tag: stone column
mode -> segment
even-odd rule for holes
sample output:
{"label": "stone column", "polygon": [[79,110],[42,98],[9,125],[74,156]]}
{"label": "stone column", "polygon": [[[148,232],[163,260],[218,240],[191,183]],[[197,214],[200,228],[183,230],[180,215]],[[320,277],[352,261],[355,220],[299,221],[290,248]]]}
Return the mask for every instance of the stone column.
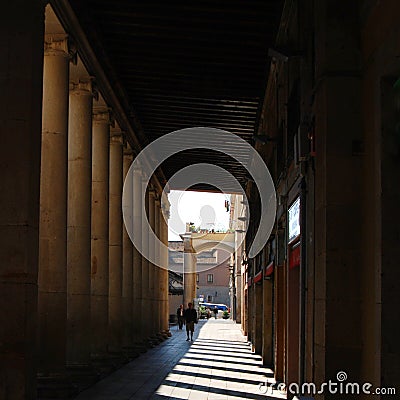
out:
{"label": "stone column", "polygon": [[68,150],[68,207],[67,230],[67,279],[68,283],[67,364],[72,370],[85,371],[90,364],[91,346],[90,321],[90,289],[91,281],[90,277],[91,257],[91,205],[92,165],[92,84],[88,78],[83,81],[70,83],[69,109]]}
{"label": "stone column", "polygon": [[123,168],[123,174],[126,193],[123,202],[123,207],[128,209],[125,213],[125,223],[123,227],[123,255],[122,300],[123,322],[123,349],[129,353],[132,351],[133,343],[133,323],[138,321],[133,321],[133,311],[132,307],[133,293],[133,246],[127,231],[125,224],[132,225],[132,218],[131,218],[133,203],[133,183],[132,179],[126,179],[128,172],[133,160],[133,153],[129,144],[124,145]]}
{"label": "stone column", "polygon": [[160,238],[164,246],[161,246],[160,253],[161,268],[160,269],[162,285],[165,291],[160,292],[162,304],[161,326],[162,332],[168,333],[169,337],[171,335],[169,331],[169,309],[168,292],[169,286],[168,263],[169,259],[168,248],[168,225],[167,220],[169,217],[169,204],[167,199],[162,197],[161,200],[160,228]]}
{"label": "stone column", "polygon": [[[149,262],[147,258],[149,250],[148,231],[148,220],[146,214],[141,217],[142,227],[141,233],[142,239],[142,284],[141,282],[142,288],[142,323],[144,338],[146,341],[150,335],[150,330],[151,316],[150,312],[149,291]],[[148,210],[149,196],[147,191],[144,199],[145,203],[145,209]],[[142,176],[142,190],[146,190],[146,185]]]}
{"label": "stone column", "polygon": [[[315,79],[318,84],[314,93],[315,129],[317,133],[315,165],[315,215],[313,236],[315,240],[314,299],[314,328],[313,381],[318,385],[337,375],[338,371],[344,370],[350,374],[352,382],[361,382],[362,357],[361,290],[360,280],[365,274],[362,258],[365,252],[365,244],[362,240],[362,232],[365,227],[362,218],[363,203],[362,180],[362,169],[363,157],[358,154],[357,146],[362,143],[364,128],[360,117],[362,96],[361,83],[359,28],[357,23],[359,16],[358,7],[351,7],[339,16],[332,11],[337,4],[331,0],[323,0],[314,3],[315,31]],[[324,399],[336,399],[337,395],[326,393]]]}
{"label": "stone column", "polygon": [[[135,323],[133,329],[134,338],[136,343],[141,342],[143,338],[142,319],[142,254],[133,246],[133,286],[134,306],[133,315]],[[133,234],[135,238],[142,237],[142,221],[141,223],[142,215],[141,211],[142,205],[141,189],[142,183],[142,177],[140,168],[135,167],[133,171]]]}
{"label": "stone column", "polygon": [[[156,311],[156,299],[158,288],[155,282],[155,267],[153,263],[149,262],[148,264],[149,276],[149,308],[150,322],[149,320],[150,335],[153,336],[156,332],[156,318],[157,320]],[[155,241],[151,238],[150,234],[154,234],[155,228],[155,193],[154,189],[149,189],[149,197],[148,216],[150,228],[148,233],[149,235],[149,255],[154,259],[155,249]]]}
{"label": "stone column", "polygon": [[192,245],[191,233],[186,228],[187,232],[182,236],[184,239],[184,262],[183,289],[184,293],[183,296],[183,300],[184,308],[187,308],[189,302],[193,302],[193,300],[196,296],[196,257],[195,252]]}
{"label": "stone column", "polygon": [[44,381],[63,378],[65,374],[66,356],[67,277],[67,147],[68,117],[69,63],[67,35],[46,35],[45,42],[43,77],[42,143],[41,163],[40,198],[39,253],[39,264],[38,283],[39,287],[38,304],[39,323],[38,328],[38,353],[39,357],[38,376]]}
{"label": "stone column", "polygon": [[2,240],[0,250],[0,320],[3,321],[0,331],[0,397],[18,400],[36,398],[35,380],[36,376],[37,294],[39,201],[41,124],[44,23],[43,2],[21,1],[3,3],[0,18],[2,45],[2,61],[0,69],[0,157],[2,164],[0,171],[1,181],[0,233]]}
{"label": "stone column", "polygon": [[[155,332],[158,333],[162,330],[161,327],[162,305],[162,294],[166,288],[163,288],[162,273],[158,265],[160,261],[160,251],[161,249],[158,242],[156,242],[155,247],[155,257],[157,261],[157,265],[155,266],[154,273],[155,289],[154,293],[156,301],[155,308],[155,322],[156,320]],[[155,215],[154,230],[157,238],[161,240],[160,237],[160,199],[157,197],[155,201]]]}
{"label": "stone column", "polygon": [[109,279],[109,163],[109,152],[110,120],[109,111],[105,105],[101,106],[94,106],[93,127],[92,160],[92,212],[91,225],[92,229],[91,236],[91,321],[92,341],[91,353],[93,360],[101,363],[107,358],[108,332],[108,301]]}
{"label": "stone column", "polygon": [[119,128],[112,129],[110,144],[110,168],[109,191],[109,216],[110,220],[109,231],[109,349],[111,353],[120,353],[122,350],[122,175],[123,164],[122,133]]}

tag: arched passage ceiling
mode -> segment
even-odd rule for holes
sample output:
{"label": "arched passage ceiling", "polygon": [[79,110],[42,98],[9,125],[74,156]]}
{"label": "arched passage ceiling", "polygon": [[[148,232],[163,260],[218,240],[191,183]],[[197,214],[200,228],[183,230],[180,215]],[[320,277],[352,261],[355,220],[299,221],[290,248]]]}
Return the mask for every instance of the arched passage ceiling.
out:
{"label": "arched passage ceiling", "polygon": [[[204,0],[200,1],[104,0],[70,0],[69,2],[99,59],[103,60],[106,73],[112,70],[113,84],[121,86],[128,99],[130,115],[142,141],[150,142],[162,135],[181,128],[197,126],[206,126],[224,129],[241,136],[250,143],[257,127],[258,115],[264,93],[270,61],[267,48],[274,46],[282,9],[283,0]],[[162,166],[163,173],[168,178],[183,166],[195,162],[209,162],[221,165],[238,178],[243,186],[246,181],[246,171],[232,159],[198,150],[171,157]]]}

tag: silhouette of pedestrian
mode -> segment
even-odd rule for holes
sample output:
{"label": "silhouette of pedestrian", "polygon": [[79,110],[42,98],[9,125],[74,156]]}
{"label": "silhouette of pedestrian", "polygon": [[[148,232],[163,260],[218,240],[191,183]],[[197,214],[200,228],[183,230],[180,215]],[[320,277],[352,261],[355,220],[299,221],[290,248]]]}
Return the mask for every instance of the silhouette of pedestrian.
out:
{"label": "silhouette of pedestrian", "polygon": [[215,318],[216,320],[217,318],[218,312],[218,308],[216,305],[213,310]]}
{"label": "silhouette of pedestrian", "polygon": [[183,304],[181,304],[179,308],[177,310],[178,326],[181,331],[184,323],[184,311]]}
{"label": "silhouette of pedestrian", "polygon": [[186,324],[186,327],[187,337],[186,341],[189,341],[189,332],[190,334],[190,340],[193,341],[194,325],[194,324],[198,322],[197,317],[197,313],[195,309],[193,309],[193,305],[192,303],[188,303],[188,307],[184,312],[184,316]]}

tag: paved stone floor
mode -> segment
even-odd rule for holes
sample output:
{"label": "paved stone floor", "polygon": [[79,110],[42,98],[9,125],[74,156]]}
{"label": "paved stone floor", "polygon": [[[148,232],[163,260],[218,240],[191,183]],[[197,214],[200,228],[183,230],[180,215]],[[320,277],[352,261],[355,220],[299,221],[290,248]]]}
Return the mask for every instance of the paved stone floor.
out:
{"label": "paved stone floor", "polygon": [[273,374],[271,370],[262,366],[260,357],[251,353],[251,349],[245,338],[241,333],[240,326],[229,320],[211,319],[207,321],[200,320],[196,326],[196,330],[193,342],[187,342],[185,330],[179,331],[176,326],[171,327],[172,337],[144,354],[79,395],[75,400],[104,400],[185,399],[208,400],[268,399],[285,398],[281,393],[275,391],[271,395],[271,387],[266,395],[266,386],[260,387],[260,382],[273,382]]}

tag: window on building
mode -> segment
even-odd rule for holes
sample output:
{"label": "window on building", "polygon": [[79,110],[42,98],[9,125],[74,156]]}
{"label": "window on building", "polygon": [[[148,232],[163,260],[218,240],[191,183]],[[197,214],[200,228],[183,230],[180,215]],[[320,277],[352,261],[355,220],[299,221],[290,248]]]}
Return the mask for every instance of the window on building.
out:
{"label": "window on building", "polygon": [[196,274],[196,282],[199,283],[199,274]]}
{"label": "window on building", "polygon": [[213,274],[207,274],[207,282],[209,283],[213,283]]}
{"label": "window on building", "polygon": [[213,296],[209,295],[207,297],[207,302],[212,302],[213,300]]}

